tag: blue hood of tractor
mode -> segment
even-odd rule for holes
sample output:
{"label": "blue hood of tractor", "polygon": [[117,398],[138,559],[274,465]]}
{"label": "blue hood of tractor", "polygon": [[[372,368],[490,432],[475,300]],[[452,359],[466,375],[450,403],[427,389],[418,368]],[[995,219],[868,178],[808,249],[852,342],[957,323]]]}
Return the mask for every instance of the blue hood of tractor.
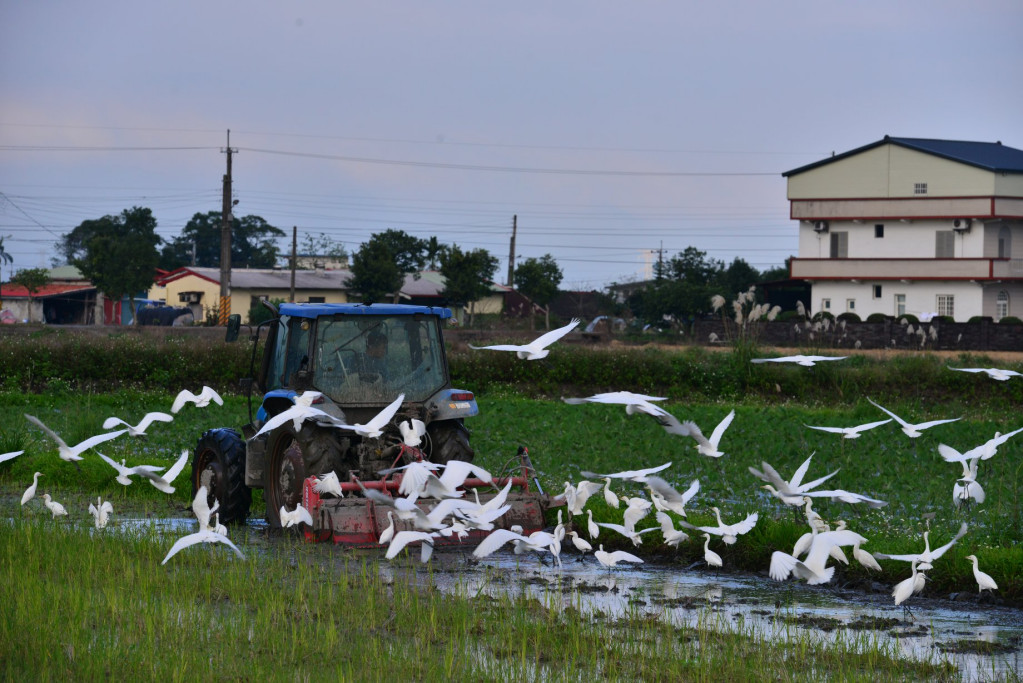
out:
{"label": "blue hood of tractor", "polygon": [[325,303],[300,304],[290,303],[281,303],[278,308],[280,315],[304,318],[315,318],[340,314],[349,315],[383,315],[387,316],[424,314],[436,316],[441,319],[453,317],[450,309],[442,307],[424,306],[399,304]]}

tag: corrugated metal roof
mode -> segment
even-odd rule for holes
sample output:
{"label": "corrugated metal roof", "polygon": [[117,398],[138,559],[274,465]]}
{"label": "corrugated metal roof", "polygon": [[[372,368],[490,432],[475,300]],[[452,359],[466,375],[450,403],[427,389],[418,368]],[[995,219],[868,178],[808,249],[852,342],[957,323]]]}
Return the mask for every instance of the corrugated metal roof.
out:
{"label": "corrugated metal roof", "polygon": [[893,144],[994,172],[1015,173],[1023,173],[1023,151],[1004,145],[1000,142],[983,142],[893,137],[886,136],[882,140],[782,173],[783,177],[789,177],[846,158],[856,155],[884,144]]}
{"label": "corrugated metal roof", "polygon": [[0,290],[0,294],[5,298],[43,298],[75,292],[91,291],[97,289],[93,286],[88,284],[57,284],[49,283],[39,288],[34,294],[30,295],[27,289],[24,286],[7,283],[4,284]]}
{"label": "corrugated metal roof", "polygon": [[[236,269],[231,271],[231,286],[240,289],[289,289],[291,285],[291,270],[255,269]],[[295,275],[295,289],[310,290],[328,289],[333,290],[344,289],[352,273],[347,270],[325,270],[321,271],[305,270],[296,270]],[[176,270],[159,280],[157,284],[163,284],[191,274],[201,277],[215,283],[220,283],[220,270],[216,268],[189,267]]]}

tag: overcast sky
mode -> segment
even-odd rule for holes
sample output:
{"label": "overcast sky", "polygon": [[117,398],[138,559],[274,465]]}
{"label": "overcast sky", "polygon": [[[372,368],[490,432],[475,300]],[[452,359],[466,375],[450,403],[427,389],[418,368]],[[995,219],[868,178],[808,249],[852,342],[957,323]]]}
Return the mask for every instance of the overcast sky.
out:
{"label": "overcast sky", "polygon": [[796,223],[789,220],[783,171],[892,136],[995,141],[1023,149],[1023,4],[1017,0],[806,2],[641,2],[565,1],[550,3],[429,2],[56,2],[44,0],[0,4],[0,233],[16,268],[49,266],[57,239],[83,221],[142,205],[152,209],[164,239],[175,236],[194,213],[220,210],[227,130],[232,133],[235,215],[257,215],[289,233],[327,234],[354,251],[373,233],[393,228],[470,249],[484,247],[502,260],[496,280],[505,281],[513,215],[518,215],[517,258],[553,255],[563,268],[565,289],[588,289],[639,278],[661,248],[668,257],[692,245],[727,263],[739,256],[761,270],[781,264],[796,251]]}

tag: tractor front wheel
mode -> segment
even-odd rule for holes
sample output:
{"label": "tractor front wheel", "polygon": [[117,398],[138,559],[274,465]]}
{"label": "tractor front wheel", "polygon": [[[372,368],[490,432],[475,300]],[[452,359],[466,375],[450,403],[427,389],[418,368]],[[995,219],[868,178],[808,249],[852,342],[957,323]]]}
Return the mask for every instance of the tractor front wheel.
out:
{"label": "tractor front wheel", "polygon": [[219,501],[219,521],[223,523],[244,522],[248,514],[251,503],[251,491],[245,484],[245,444],[240,434],[233,429],[219,428],[209,430],[200,437],[193,455],[191,479],[193,500],[201,486],[206,486],[208,504],[212,506],[215,501]]}

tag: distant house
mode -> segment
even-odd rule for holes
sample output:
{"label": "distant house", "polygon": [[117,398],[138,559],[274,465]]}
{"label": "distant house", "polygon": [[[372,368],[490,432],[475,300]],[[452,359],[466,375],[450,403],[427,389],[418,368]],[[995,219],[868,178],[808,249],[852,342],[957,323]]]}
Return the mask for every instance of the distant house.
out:
{"label": "distant house", "polygon": [[786,172],[791,218],[799,222],[799,257],[791,259],[791,277],[811,283],[811,309],[837,315],[849,310],[864,318],[875,312],[891,316],[939,314],[965,321],[974,316],[989,316],[997,320],[1009,315],[1023,317],[1023,151],[997,143],[887,137],[883,140]]}
{"label": "distant house", "polygon": [[94,285],[83,277],[78,269],[72,266],[65,266],[48,271],[49,282],[34,293],[30,293],[25,287],[4,282],[1,291],[4,310],[10,311],[18,321],[57,324],[91,324],[96,320],[97,291]]}

